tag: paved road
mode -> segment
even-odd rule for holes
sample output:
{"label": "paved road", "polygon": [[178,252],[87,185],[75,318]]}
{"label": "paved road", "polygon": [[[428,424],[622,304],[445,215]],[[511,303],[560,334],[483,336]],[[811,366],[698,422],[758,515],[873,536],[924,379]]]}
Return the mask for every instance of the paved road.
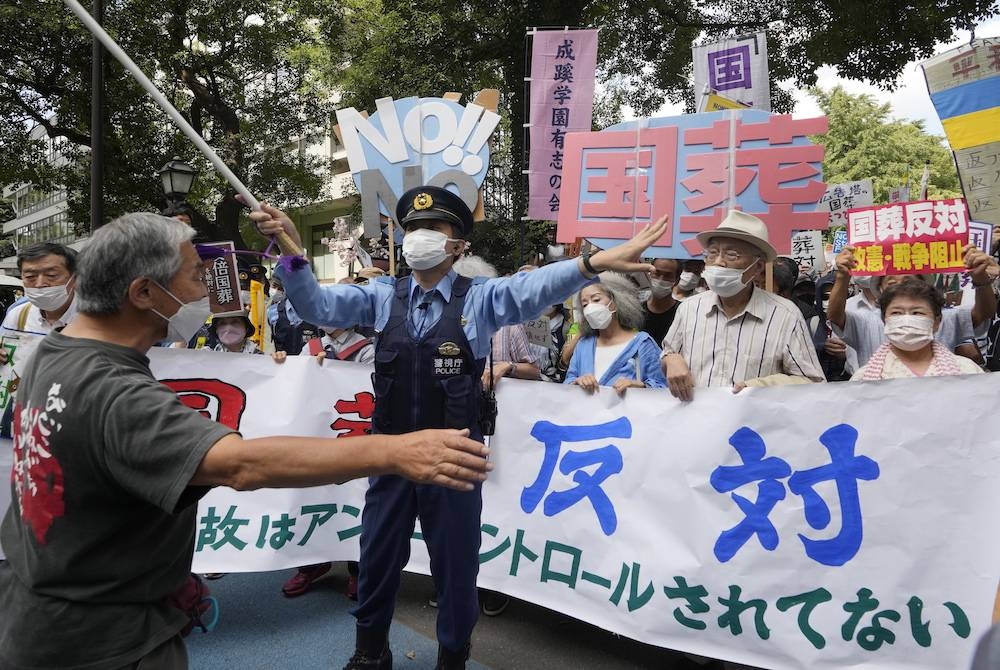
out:
{"label": "paved road", "polygon": [[[188,638],[192,670],[282,670],[286,668],[298,670],[342,668],[353,651],[353,619],[349,613],[351,603],[342,594],[347,575],[341,563],[311,591],[298,599],[285,599],[280,593],[280,585],[292,572],[232,574],[210,584],[222,606],[219,628],[208,634],[195,633]],[[623,638],[568,617],[525,602],[514,601],[500,617],[482,617],[474,635],[472,670],[527,670],[561,668],[588,670],[679,670],[689,665],[672,652]],[[434,626],[436,611],[426,602],[432,590],[430,577],[405,573],[391,639],[396,670],[432,670],[436,657]]]}

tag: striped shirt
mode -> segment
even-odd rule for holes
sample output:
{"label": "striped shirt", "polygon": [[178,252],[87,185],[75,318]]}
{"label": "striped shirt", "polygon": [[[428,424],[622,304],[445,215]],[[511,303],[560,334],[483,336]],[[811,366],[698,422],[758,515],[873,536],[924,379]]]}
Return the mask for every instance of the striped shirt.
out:
{"label": "striped shirt", "polygon": [[737,383],[778,374],[801,377],[817,382],[826,381],[801,311],[793,303],[772,293],[755,288],[744,310],[732,317],[725,316],[716,294],[709,291],[690,297],[679,306],[675,319],[663,342],[663,355],[678,353],[685,359],[697,386],[719,386],[730,387]]}
{"label": "striped shirt", "polygon": [[537,363],[538,357],[531,349],[526,331],[522,324],[513,324],[502,328],[493,335],[492,342],[492,354],[494,362],[527,363]]}
{"label": "striped shirt", "polygon": [[[846,304],[844,329],[840,329],[833,325],[834,333],[856,352],[858,365],[855,371],[866,364],[874,352],[886,341],[880,307],[871,304],[860,294],[849,299]],[[964,307],[944,308],[940,325],[933,337],[951,351],[964,342],[975,338],[971,309]]]}

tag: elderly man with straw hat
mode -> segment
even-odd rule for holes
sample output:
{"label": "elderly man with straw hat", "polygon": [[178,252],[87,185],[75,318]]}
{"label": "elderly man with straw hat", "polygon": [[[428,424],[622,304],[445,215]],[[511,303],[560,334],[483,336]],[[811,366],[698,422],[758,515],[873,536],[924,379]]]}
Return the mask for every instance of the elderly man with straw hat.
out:
{"label": "elderly man with straw hat", "polygon": [[753,281],[765,272],[766,263],[776,259],[777,252],[769,242],[766,226],[758,217],[732,209],[718,228],[700,233],[697,237],[705,249],[706,267],[703,276],[710,290],[693,296],[680,305],[673,323],[662,343],[661,363],[672,394],[681,400],[691,401],[695,386],[726,386],[738,391],[744,387],[825,381],[806,325],[797,307],[790,301],[756,287]]}

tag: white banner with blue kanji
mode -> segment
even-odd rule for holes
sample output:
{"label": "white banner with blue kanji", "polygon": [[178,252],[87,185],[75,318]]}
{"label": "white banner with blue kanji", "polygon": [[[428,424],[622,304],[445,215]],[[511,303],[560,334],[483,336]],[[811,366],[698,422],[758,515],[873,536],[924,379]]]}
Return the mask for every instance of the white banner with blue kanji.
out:
{"label": "white banner with blue kanji", "polygon": [[[567,614],[643,642],[767,668],[967,668],[975,642],[989,625],[1000,571],[996,518],[1000,507],[1000,454],[994,437],[1000,429],[1000,404],[993,375],[978,376],[748,389],[736,396],[726,389],[699,389],[693,402],[684,405],[662,390],[631,389],[624,400],[607,388],[590,397],[578,387],[505,379],[499,384],[499,421],[491,446],[496,468],[484,488],[480,584]],[[150,355],[156,375],[177,390],[185,403],[239,428],[245,437],[279,434],[324,436],[361,434],[368,428],[372,405],[368,369],[356,364],[293,358],[280,367],[265,357],[155,349]],[[239,493],[221,487],[201,501],[194,570],[231,572],[282,569],[319,561],[357,559],[364,481],[341,486]],[[427,572],[427,554],[416,539],[410,569]]]}

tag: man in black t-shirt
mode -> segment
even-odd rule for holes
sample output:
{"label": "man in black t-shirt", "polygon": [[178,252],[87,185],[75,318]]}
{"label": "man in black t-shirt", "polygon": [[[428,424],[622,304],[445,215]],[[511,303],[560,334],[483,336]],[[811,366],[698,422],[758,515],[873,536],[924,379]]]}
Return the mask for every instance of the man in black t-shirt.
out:
{"label": "man in black t-shirt", "polygon": [[0,527],[0,539],[8,561],[0,565],[0,668],[7,670],[115,670],[136,665],[186,669],[186,654],[179,634],[189,617],[167,603],[188,577],[193,553],[198,499],[217,484],[245,491],[263,487],[304,487],[333,483],[368,475],[395,474],[466,491],[486,477],[485,447],[454,430],[332,439],[281,437],[244,440],[238,433],[184,406],[172,391],[153,377],[145,352],[165,337],[186,342],[209,314],[201,262],[190,240],[195,231],[181,222],[153,214],[129,214],[97,230],[79,261],[77,276],[78,315],[68,327],[43,339],[25,370],[16,400],[10,507]]}
{"label": "man in black t-shirt", "polygon": [[680,272],[680,261],[673,259],[656,259],[652,261],[655,270],[650,272],[650,297],[642,304],[644,317],[642,330],[647,333],[660,345],[672,323],[680,302],[673,296],[673,290],[678,280]]}

